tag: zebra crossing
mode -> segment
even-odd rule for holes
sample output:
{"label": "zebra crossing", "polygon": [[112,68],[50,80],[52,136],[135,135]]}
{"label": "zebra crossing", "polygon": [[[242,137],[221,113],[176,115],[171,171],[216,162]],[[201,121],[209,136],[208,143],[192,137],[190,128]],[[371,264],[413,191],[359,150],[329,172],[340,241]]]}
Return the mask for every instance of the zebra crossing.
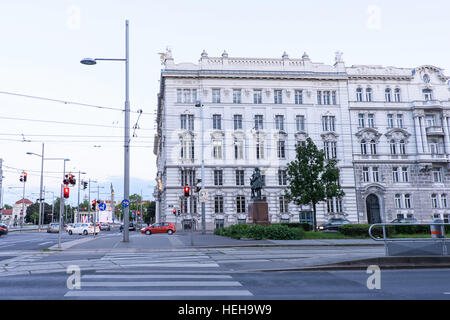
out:
{"label": "zebra crossing", "polygon": [[81,276],[80,289],[71,289],[63,296],[70,299],[77,298],[85,299],[89,298],[108,299],[112,298],[129,299],[141,298],[146,299],[183,299],[240,298],[254,296],[251,292],[244,288],[240,282],[233,279],[231,275],[208,256],[191,249],[190,251],[150,253],[117,253],[107,254],[101,259],[114,262],[118,267],[111,269],[103,269]]}

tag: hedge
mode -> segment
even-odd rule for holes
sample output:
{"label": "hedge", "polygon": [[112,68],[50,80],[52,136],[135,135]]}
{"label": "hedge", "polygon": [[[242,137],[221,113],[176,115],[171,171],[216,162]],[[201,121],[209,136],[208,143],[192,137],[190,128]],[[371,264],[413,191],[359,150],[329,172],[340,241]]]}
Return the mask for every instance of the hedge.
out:
{"label": "hedge", "polygon": [[[406,224],[404,225],[386,226],[385,228],[387,237],[394,234],[430,234],[430,225],[410,225]],[[338,231],[343,234],[349,236],[364,236],[369,237],[368,231],[371,224],[349,224],[338,227]],[[376,237],[383,237],[383,230],[381,226],[377,226],[372,229],[372,235]],[[450,231],[450,226],[445,226],[445,231],[448,235]]]}
{"label": "hedge", "polygon": [[284,225],[291,228],[301,228],[305,231],[311,231],[312,229],[312,225],[308,223],[281,223],[279,224]]}
{"label": "hedge", "polygon": [[280,240],[289,240],[302,239],[304,236],[304,230],[300,228],[289,227],[284,225],[279,224],[275,224],[267,226],[263,226],[254,224],[249,225],[243,224],[237,224],[226,227],[217,229],[213,232],[217,235],[226,236],[236,239],[246,238],[251,239],[259,240],[263,239]]}

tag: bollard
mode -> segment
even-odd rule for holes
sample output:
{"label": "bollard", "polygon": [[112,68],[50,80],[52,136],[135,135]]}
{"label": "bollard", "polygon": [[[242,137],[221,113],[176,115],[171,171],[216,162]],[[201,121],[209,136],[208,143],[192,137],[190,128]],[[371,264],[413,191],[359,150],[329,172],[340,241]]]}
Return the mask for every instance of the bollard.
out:
{"label": "bollard", "polygon": [[[443,225],[430,225],[431,237],[434,238],[444,238],[444,229]],[[444,221],[442,219],[436,218],[431,221],[434,223],[443,223]]]}

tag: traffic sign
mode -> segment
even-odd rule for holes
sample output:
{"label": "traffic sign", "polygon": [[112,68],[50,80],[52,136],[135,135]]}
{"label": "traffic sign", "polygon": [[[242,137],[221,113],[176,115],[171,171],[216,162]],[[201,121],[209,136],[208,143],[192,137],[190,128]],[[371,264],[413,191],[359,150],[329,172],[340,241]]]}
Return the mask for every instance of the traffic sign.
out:
{"label": "traffic sign", "polygon": [[99,210],[101,211],[105,211],[106,209],[106,204],[103,202],[99,204]]}
{"label": "traffic sign", "polygon": [[126,199],[121,202],[123,203],[121,203],[124,208],[128,207],[129,205],[129,200],[126,200]]}
{"label": "traffic sign", "polygon": [[205,190],[203,189],[199,191],[199,201],[202,202],[206,202],[208,198],[208,192]]}

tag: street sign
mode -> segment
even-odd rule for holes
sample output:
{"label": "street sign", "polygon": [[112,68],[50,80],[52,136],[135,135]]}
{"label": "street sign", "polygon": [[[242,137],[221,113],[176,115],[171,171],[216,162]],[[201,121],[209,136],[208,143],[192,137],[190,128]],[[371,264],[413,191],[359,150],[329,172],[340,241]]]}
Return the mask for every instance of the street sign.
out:
{"label": "street sign", "polygon": [[121,203],[124,208],[128,207],[129,205],[129,200],[126,200],[126,199],[121,202],[123,203]]}
{"label": "street sign", "polygon": [[208,192],[205,190],[203,189],[199,191],[199,201],[202,202],[206,202],[208,199]]}
{"label": "street sign", "polygon": [[106,207],[106,205],[103,201],[103,203],[100,203],[99,206],[100,211],[105,211]]}

